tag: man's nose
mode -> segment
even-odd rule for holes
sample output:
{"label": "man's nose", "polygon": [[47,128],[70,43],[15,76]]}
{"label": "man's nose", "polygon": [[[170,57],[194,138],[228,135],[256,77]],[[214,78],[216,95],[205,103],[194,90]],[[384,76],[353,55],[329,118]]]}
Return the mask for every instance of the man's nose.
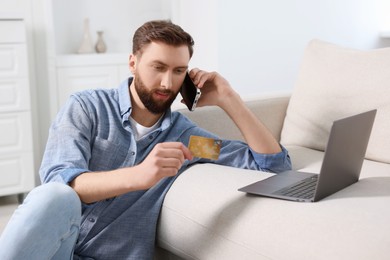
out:
{"label": "man's nose", "polygon": [[172,78],[172,72],[166,72],[163,77],[161,82],[161,86],[166,89],[171,89],[173,85]]}

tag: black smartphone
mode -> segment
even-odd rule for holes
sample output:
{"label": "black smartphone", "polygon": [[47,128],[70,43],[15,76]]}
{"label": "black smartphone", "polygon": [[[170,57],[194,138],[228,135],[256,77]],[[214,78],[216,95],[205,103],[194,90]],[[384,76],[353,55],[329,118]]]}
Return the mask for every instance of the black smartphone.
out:
{"label": "black smartphone", "polygon": [[185,104],[188,108],[190,111],[194,111],[196,107],[198,100],[200,97],[201,93],[199,89],[195,86],[190,77],[188,73],[187,72],[183,83],[180,89],[180,93],[183,99]]}

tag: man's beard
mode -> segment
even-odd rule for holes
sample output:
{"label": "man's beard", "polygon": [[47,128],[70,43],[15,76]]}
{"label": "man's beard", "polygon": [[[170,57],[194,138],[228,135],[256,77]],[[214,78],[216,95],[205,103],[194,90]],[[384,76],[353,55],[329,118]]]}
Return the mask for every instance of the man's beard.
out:
{"label": "man's beard", "polygon": [[[170,90],[164,89],[163,88],[151,90],[150,91],[146,88],[141,79],[138,73],[135,73],[134,81],[135,89],[141,101],[144,105],[151,113],[156,114],[160,114],[164,113],[168,110],[175,99],[178,93],[175,93]],[[166,100],[164,101],[160,100],[156,100],[152,97],[155,92],[159,92],[171,96]]]}

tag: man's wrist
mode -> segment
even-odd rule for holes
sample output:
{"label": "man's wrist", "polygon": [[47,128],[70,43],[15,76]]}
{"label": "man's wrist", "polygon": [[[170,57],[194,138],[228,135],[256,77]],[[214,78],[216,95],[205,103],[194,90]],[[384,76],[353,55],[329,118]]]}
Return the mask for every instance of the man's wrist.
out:
{"label": "man's wrist", "polygon": [[240,96],[235,91],[231,91],[222,96],[221,98],[221,102],[219,106],[222,109],[228,114],[230,115],[239,107],[244,106],[244,103]]}

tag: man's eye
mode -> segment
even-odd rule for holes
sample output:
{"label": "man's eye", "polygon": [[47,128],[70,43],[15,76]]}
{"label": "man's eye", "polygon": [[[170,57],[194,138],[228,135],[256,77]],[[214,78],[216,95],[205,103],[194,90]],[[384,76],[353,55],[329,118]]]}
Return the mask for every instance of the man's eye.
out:
{"label": "man's eye", "polygon": [[159,64],[152,64],[152,68],[157,71],[164,71],[165,70],[165,66],[163,66]]}
{"label": "man's eye", "polygon": [[182,74],[186,72],[186,70],[184,69],[178,69],[174,71],[178,74]]}

